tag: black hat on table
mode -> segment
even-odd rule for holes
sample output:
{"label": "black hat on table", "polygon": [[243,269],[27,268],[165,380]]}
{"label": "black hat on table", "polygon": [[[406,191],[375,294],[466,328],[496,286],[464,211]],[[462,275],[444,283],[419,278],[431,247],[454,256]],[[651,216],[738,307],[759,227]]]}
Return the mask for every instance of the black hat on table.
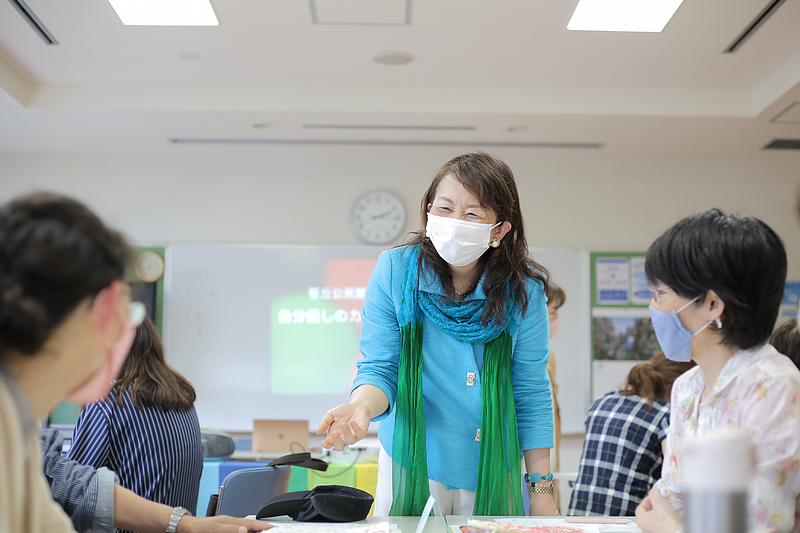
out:
{"label": "black hat on table", "polygon": [[264,503],[256,516],[257,519],[287,515],[297,521],[306,522],[351,522],[366,519],[374,499],[369,493],[356,488],[338,485],[320,485],[311,490],[290,492],[272,497]]}

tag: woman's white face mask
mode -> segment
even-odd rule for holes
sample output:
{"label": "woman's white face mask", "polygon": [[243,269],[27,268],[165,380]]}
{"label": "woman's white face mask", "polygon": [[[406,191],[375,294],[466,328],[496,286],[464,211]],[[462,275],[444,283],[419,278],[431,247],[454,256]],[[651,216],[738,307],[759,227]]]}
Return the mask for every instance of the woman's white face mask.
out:
{"label": "woman's white face mask", "polygon": [[464,221],[456,218],[440,217],[428,213],[428,221],[426,227],[426,233],[442,259],[453,266],[458,267],[469,265],[475,261],[489,248],[492,229],[502,224],[502,221],[494,225]]}

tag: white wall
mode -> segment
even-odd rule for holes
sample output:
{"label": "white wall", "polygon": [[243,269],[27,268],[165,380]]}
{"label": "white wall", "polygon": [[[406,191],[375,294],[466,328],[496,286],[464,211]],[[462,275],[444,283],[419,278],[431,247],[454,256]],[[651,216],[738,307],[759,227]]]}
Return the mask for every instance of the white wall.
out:
{"label": "white wall", "polygon": [[[456,148],[414,148],[315,146],[249,146],[232,148],[176,146],[175,157],[157,158],[104,155],[0,155],[0,202],[32,189],[53,189],[81,198],[134,241],[155,243],[180,242],[285,243],[358,244],[348,228],[347,215],[352,202],[363,192],[377,188],[391,189],[405,201],[409,213],[407,230],[417,229],[419,201],[432,176],[445,161],[464,150]],[[800,279],[800,223],[794,213],[795,188],[800,182],[800,165],[791,161],[643,160],[590,157],[576,152],[505,149],[492,152],[510,164],[517,178],[531,247],[568,247],[595,250],[645,250],[652,240],[682,216],[715,206],[762,218],[782,236],[789,252],[789,279]]]}

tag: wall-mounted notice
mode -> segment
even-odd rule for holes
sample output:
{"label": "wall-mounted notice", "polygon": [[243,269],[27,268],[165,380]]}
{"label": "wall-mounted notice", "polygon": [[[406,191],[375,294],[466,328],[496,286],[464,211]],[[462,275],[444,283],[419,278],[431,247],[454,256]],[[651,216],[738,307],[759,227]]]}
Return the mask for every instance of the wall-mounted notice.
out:
{"label": "wall-mounted notice", "polygon": [[596,290],[596,300],[598,304],[605,305],[625,305],[629,303],[630,281],[630,276],[629,261],[627,257],[598,257],[594,259],[594,266]]}
{"label": "wall-mounted notice", "polygon": [[785,290],[780,312],[780,317],[783,318],[798,317],[798,305],[800,305],[800,281],[787,281],[785,284]]}

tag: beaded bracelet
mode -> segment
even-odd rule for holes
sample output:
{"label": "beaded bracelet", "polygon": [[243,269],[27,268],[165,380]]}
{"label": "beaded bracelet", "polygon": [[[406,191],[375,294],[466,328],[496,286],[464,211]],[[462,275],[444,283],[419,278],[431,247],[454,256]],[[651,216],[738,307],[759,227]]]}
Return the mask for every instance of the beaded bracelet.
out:
{"label": "beaded bracelet", "polygon": [[536,474],[531,475],[525,474],[524,479],[527,483],[537,483],[543,481],[553,481],[553,475],[554,474],[550,473],[546,475]]}

